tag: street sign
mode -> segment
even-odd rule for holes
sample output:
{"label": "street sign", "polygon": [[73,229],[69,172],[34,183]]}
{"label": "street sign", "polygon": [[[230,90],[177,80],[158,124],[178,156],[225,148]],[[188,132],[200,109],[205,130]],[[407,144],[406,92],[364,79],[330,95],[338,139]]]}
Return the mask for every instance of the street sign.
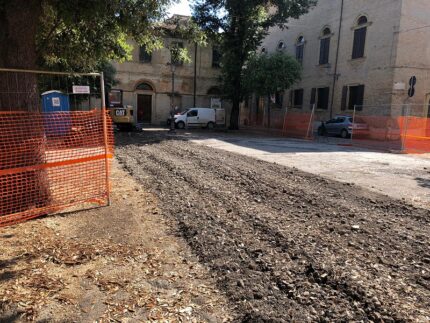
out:
{"label": "street sign", "polygon": [[90,87],[88,86],[73,86],[73,94],[90,94]]}
{"label": "street sign", "polygon": [[416,76],[412,76],[409,81],[409,85],[410,85],[408,92],[408,96],[411,97],[413,97],[415,94],[415,85],[417,84],[417,80]]}

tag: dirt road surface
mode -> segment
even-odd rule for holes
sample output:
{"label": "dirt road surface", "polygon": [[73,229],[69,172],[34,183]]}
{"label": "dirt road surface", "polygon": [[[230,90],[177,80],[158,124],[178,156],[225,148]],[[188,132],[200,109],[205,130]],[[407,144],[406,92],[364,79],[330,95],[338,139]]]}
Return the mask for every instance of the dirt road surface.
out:
{"label": "dirt road surface", "polygon": [[208,268],[233,309],[234,320],[245,322],[333,322],[348,321],[425,322],[430,320],[430,236],[429,232],[430,212],[361,188],[352,184],[336,182],[294,169],[191,143],[185,140],[174,140],[165,135],[132,134],[120,134],[117,139],[117,157],[124,168],[139,182],[159,198],[161,211],[167,218],[177,221],[178,230],[200,262]]}
{"label": "dirt road surface", "polygon": [[43,218],[0,229],[0,322],[24,322],[28,321],[47,322],[222,322],[232,317],[226,300],[205,268],[200,265],[185,242],[174,234],[176,222],[162,216],[157,199],[154,195],[143,190],[141,186],[114,164],[111,178],[112,188],[112,206],[108,207]]}

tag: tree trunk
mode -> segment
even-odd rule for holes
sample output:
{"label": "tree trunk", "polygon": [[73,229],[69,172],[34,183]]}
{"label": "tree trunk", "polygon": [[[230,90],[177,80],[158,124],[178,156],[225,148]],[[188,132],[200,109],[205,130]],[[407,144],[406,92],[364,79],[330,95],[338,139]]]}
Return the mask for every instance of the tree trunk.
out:
{"label": "tree trunk", "polygon": [[[37,69],[37,64],[38,58],[36,46],[36,37],[39,25],[39,22],[42,11],[41,0],[15,0],[0,4],[0,67],[4,68],[27,69]],[[33,74],[16,74],[0,72],[0,87],[2,90],[0,94],[0,111],[20,110],[27,111],[38,111],[39,107],[39,99],[37,91],[37,77]],[[10,92],[19,92],[20,96],[14,95]]]}
{"label": "tree trunk", "polygon": [[37,57],[36,44],[35,40],[39,24],[39,20],[42,12],[41,0],[16,0],[12,1],[7,1],[7,4],[0,5],[0,29],[1,27],[0,39],[2,46],[0,46],[0,67],[19,68],[35,68],[37,63]]}
{"label": "tree trunk", "polygon": [[232,130],[239,130],[239,123],[240,105],[240,101],[238,98],[234,98],[232,103],[232,107],[230,121],[230,125],[229,129]]}
{"label": "tree trunk", "polygon": [[[12,114],[4,114],[0,116],[0,170],[23,167],[30,167],[46,163],[44,132],[42,119],[28,114],[12,113],[15,111],[33,112],[40,111],[40,100],[37,85],[37,75],[29,73],[0,72],[0,111],[10,111]],[[37,63],[36,36],[42,11],[41,0],[0,1],[0,68],[37,69]],[[0,189],[4,198],[0,201],[0,216],[10,214],[46,207],[49,203],[50,198],[46,170],[31,170],[11,175],[0,175]]]}

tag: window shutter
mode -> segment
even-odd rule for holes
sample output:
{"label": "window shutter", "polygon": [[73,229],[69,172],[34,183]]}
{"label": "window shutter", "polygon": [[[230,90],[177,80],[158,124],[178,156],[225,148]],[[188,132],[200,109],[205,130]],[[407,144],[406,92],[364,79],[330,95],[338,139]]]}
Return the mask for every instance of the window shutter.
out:
{"label": "window shutter", "polygon": [[327,64],[329,61],[329,56],[330,42],[330,38],[323,38],[325,39],[321,39],[320,46],[320,55],[319,64],[322,65]]}
{"label": "window shutter", "polygon": [[329,104],[330,88],[328,87],[327,86],[324,90],[324,109],[326,109],[327,111]]}
{"label": "window shutter", "polygon": [[318,109],[327,110],[328,108],[329,98],[329,94],[330,88],[328,87],[324,88],[318,88],[318,96],[317,107]]}
{"label": "window shutter", "polygon": [[363,28],[356,29],[354,32],[354,37],[353,50],[352,59],[355,59],[364,57],[365,44],[366,40],[367,31],[367,27],[363,27]]}
{"label": "window shutter", "polygon": [[342,111],[345,111],[347,107],[347,100],[348,88],[347,86],[343,86],[342,91],[341,108]]}
{"label": "window shutter", "polygon": [[311,109],[314,107],[312,107],[316,102],[316,90],[317,90],[316,88],[312,88],[311,93],[311,99],[310,101]]}
{"label": "window shutter", "polygon": [[295,108],[299,108],[301,109],[303,105],[303,101],[304,91],[303,89],[298,89],[294,91],[294,98],[293,107]]}
{"label": "window shutter", "polygon": [[294,91],[292,90],[290,90],[289,97],[289,107],[293,107],[293,101]]}
{"label": "window shutter", "polygon": [[304,51],[304,45],[302,44],[297,46],[296,47],[296,57],[297,61],[301,64],[303,63]]}

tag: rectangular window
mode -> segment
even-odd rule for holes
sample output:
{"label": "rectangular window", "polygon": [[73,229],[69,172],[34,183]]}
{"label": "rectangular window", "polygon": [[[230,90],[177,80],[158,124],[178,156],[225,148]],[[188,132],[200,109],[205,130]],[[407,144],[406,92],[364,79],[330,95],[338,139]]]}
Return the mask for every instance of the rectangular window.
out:
{"label": "rectangular window", "polygon": [[294,102],[293,107],[301,109],[303,105],[303,100],[304,90],[302,89],[296,89],[298,90],[294,90]]}
{"label": "rectangular window", "polygon": [[353,48],[352,59],[355,59],[364,57],[365,46],[367,30],[367,26],[362,28],[356,29],[354,32],[354,37]]}
{"label": "rectangular window", "polygon": [[322,38],[320,42],[320,54],[319,63],[320,65],[324,65],[329,63],[329,59],[330,43],[330,38]]}
{"label": "rectangular window", "polygon": [[301,45],[297,45],[296,48],[296,60],[301,64],[303,64],[304,50],[304,46],[303,44]]}
{"label": "rectangular window", "polygon": [[330,88],[329,87],[326,87],[322,88],[318,88],[317,91],[317,97],[318,95],[317,102],[317,109],[326,110],[328,109],[329,101]]}
{"label": "rectangular window", "polygon": [[350,86],[349,89],[349,94],[348,109],[353,110],[355,105],[357,110],[362,110],[362,108],[364,100],[364,92],[365,86],[363,85],[360,85],[356,86]]}
{"label": "rectangular window", "polygon": [[152,54],[148,52],[144,46],[141,46],[139,49],[139,62],[142,63],[150,63],[152,59]]}
{"label": "rectangular window", "polygon": [[219,68],[221,64],[221,53],[218,47],[213,47],[212,52],[212,67],[215,68]]}

